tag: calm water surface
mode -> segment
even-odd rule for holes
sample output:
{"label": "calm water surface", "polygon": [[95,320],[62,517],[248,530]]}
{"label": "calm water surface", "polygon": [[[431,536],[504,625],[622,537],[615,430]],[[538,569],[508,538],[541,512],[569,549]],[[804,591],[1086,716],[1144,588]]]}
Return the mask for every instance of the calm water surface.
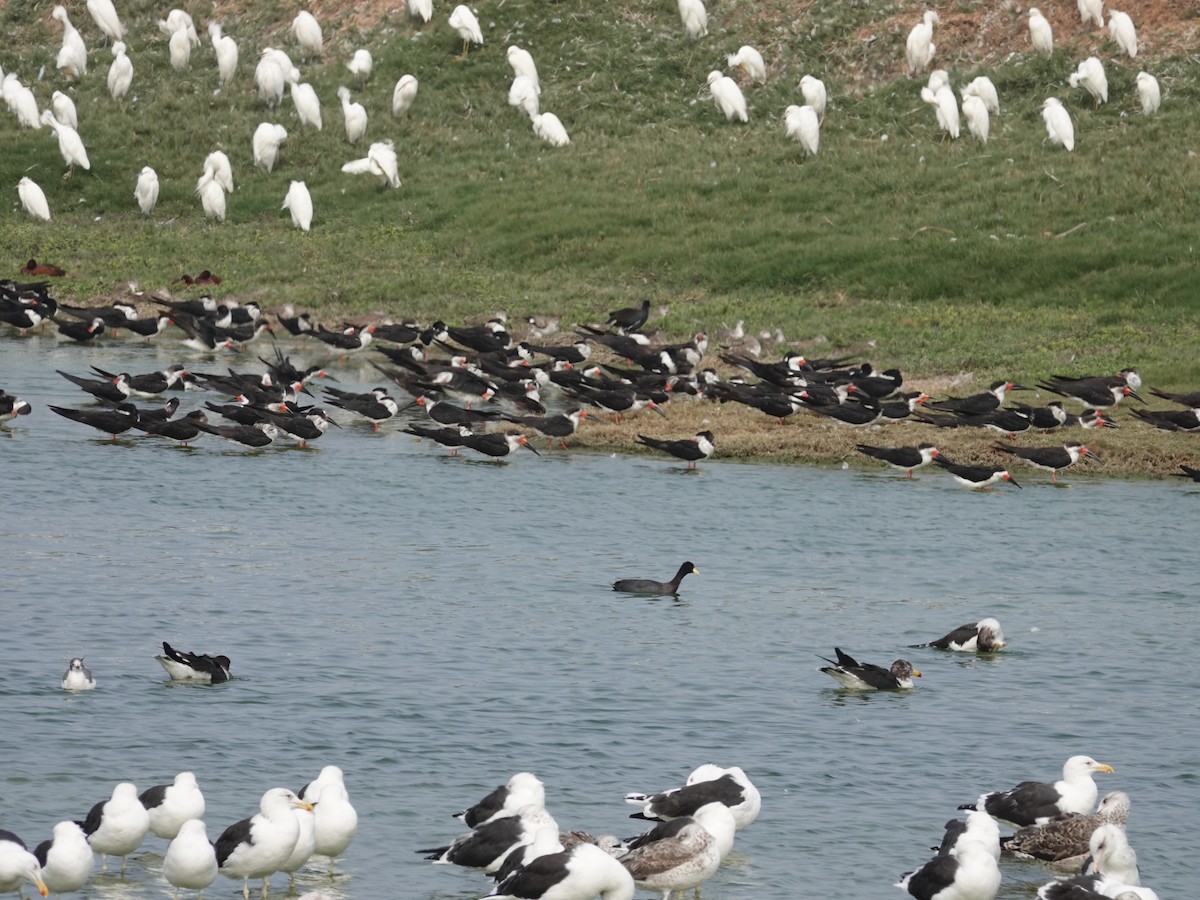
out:
{"label": "calm water surface", "polygon": [[[743,766],[763,793],[763,813],[704,892],[708,900],[898,898],[897,876],[923,862],[958,804],[1024,779],[1053,780],[1070,754],[1087,753],[1117,769],[1099,784],[1132,794],[1130,833],[1146,882],[1165,899],[1198,896],[1192,831],[1200,794],[1195,547],[1200,491],[1180,483],[1090,481],[1073,475],[1059,488],[1026,476],[1026,489],[969,494],[935,473],[909,481],[889,474],[711,461],[693,474],[658,458],[518,453],[506,465],[450,457],[387,426],[377,435],[349,416],[313,449],[249,452],[211,437],[186,450],[157,439],[107,440],[46,410],[46,402],[82,405],[84,396],[52,370],[152,370],[176,361],[177,347],[114,342],[93,349],[0,337],[0,386],[33,402],[36,410],[0,433],[5,584],[0,664],[0,825],[37,844],[60,818],[80,818],[121,779],[145,788],[191,768],[208,798],[209,837],[253,811],[266,788],[304,785],[327,763],[340,764],[360,816],[360,830],[332,884],[318,865],[302,873],[301,885],[349,898],[475,898],[487,892],[479,875],[422,861],[413,850],[446,842],[462,829],[450,816],[520,769],[538,773],[560,825],[628,836],[640,831],[621,795],[675,786],[700,762]],[[926,675],[911,694],[853,696],[816,670],[835,645],[879,664],[907,654]],[[219,687],[171,686],[153,657],[162,642],[231,656],[237,680]],[[905,648],[987,614],[1002,620],[1012,650],[989,660]],[[81,896],[138,900],[170,894],[160,872],[164,842],[151,837],[131,860],[128,879],[96,878]],[[698,565],[677,602],[626,597],[609,590],[615,577],[669,577],[684,558]],[[1048,874],[1035,865],[1004,862],[1003,898],[1025,898]],[[58,689],[69,657],[85,654],[100,686],[75,696]],[[338,370],[346,388],[375,381],[355,363]],[[241,885],[222,877],[207,896],[235,897]],[[198,370],[220,371],[225,362],[186,360]]]}

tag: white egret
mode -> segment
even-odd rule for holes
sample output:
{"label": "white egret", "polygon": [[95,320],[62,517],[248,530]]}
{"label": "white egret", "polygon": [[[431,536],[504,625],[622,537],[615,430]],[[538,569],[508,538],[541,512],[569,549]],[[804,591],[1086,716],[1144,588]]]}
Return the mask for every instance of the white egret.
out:
{"label": "white egret", "polygon": [[284,70],[273,57],[263,55],[256,66],[255,77],[258,94],[271,108],[275,108],[281,103],[286,82]]}
{"label": "white egret", "polygon": [[707,11],[702,0],[678,0],[678,9],[684,29],[688,37],[694,40],[707,35]]}
{"label": "white egret", "polygon": [[349,88],[339,87],[336,93],[341,103],[347,139],[351,144],[357,143],[364,136],[368,122],[368,117],[365,108],[359,103],[351,101]]}
{"label": "white egret", "polygon": [[966,121],[970,134],[983,144],[987,143],[989,135],[990,119],[986,103],[981,97],[971,94],[965,94],[962,101],[962,113]]}
{"label": "white egret", "polygon": [[264,122],[258,125],[253,136],[252,142],[255,165],[267,173],[271,172],[277,159],[280,145],[287,137],[287,131],[282,125]]}
{"label": "white egret", "polygon": [[1142,70],[1136,77],[1136,86],[1143,114],[1150,115],[1157,113],[1161,102],[1161,94],[1158,81],[1154,76]]}
{"label": "white egret", "polygon": [[532,117],[532,126],[535,135],[542,140],[556,147],[566,146],[570,141],[566,130],[561,121],[555,114],[547,112]]}
{"label": "white egret", "polygon": [[86,7],[96,24],[105,35],[108,40],[114,42],[123,40],[125,29],[120,20],[112,0],[87,0]]}
{"label": "white egret", "polygon": [[1042,113],[1045,123],[1049,140],[1054,144],[1062,145],[1068,152],[1073,150],[1075,144],[1074,137],[1073,125],[1068,112],[1057,98],[1052,97],[1046,99],[1043,104]]}
{"label": "white egret", "polygon": [[515,76],[526,76],[532,83],[540,95],[540,83],[536,66],[532,56],[529,52],[515,45],[511,45],[507,48],[506,57]]}
{"label": "white egret", "polygon": [[306,10],[302,10],[296,16],[291,25],[291,31],[302,51],[302,58],[306,59],[315,56],[319,56],[323,51],[323,37],[320,24],[312,14]]}
{"label": "white egret", "polygon": [[460,4],[454,8],[448,20],[448,24],[455,29],[463,41],[463,51],[458,59],[464,59],[468,52],[470,44],[483,45],[483,39],[478,20],[472,11],[465,5]]}
{"label": "white egret", "polygon": [[785,118],[786,136],[799,142],[809,156],[817,155],[819,148],[819,116],[815,108],[810,105],[789,105],[785,112]]}
{"label": "white egret", "polygon": [[291,181],[281,209],[289,209],[293,225],[306,233],[310,231],[313,213],[313,206],[311,196],[304,181]]}
{"label": "white egret", "polygon": [[923,15],[923,20],[912,28],[906,40],[906,58],[909,75],[914,75],[925,70],[933,58],[936,47],[932,42],[933,26],[940,21],[936,11],[926,10]]}
{"label": "white egret", "polygon": [[408,0],[408,8],[410,16],[420,19],[427,24],[432,18],[432,0]]}
{"label": "white egret", "polygon": [[355,51],[350,61],[346,64],[348,69],[355,77],[360,87],[369,79],[373,68],[373,59],[371,54],[368,50],[361,48]]}
{"label": "white egret", "polygon": [[508,104],[519,108],[532,120],[540,111],[540,106],[538,92],[529,77],[525,75],[519,75],[514,78],[508,94]]}
{"label": "white egret", "polygon": [[758,83],[766,83],[766,67],[761,53],[753,47],[748,45],[742,45],[736,53],[727,56],[727,64],[731,69],[740,67],[751,80]]}
{"label": "white egret", "polygon": [[57,120],[78,130],[78,114],[73,100],[68,95],[56,90],[52,95],[52,102],[51,107]]}
{"label": "white egret", "polygon": [[170,62],[175,72],[181,72],[187,69],[190,62],[190,56],[192,45],[186,29],[181,29],[171,34],[168,45]]}
{"label": "white egret", "polygon": [[394,88],[392,98],[392,111],[394,116],[399,117],[405,116],[412,105],[417,95],[419,84],[417,78],[409,73],[399,78]]}
{"label": "white egret", "polygon": [[1028,25],[1033,48],[1042,56],[1049,57],[1053,50],[1053,35],[1050,23],[1036,7],[1031,7],[1028,11]]}
{"label": "white egret", "polygon": [[299,69],[295,67],[287,53],[281,49],[268,47],[263,49],[260,55],[274,60],[279,66],[284,76],[285,83],[289,84],[294,83],[299,81],[301,76]]}
{"label": "white egret", "polygon": [[322,120],[320,104],[314,88],[311,84],[293,82],[291,86],[291,97],[296,111],[302,125],[313,126],[317,131],[322,131]]}
{"label": "white egret", "polygon": [[1093,55],[1081,62],[1076,71],[1069,76],[1069,86],[1074,87],[1082,85],[1094,99],[1096,106],[1106,102],[1108,98],[1108,85],[1106,75],[1101,61]]}
{"label": "white egret", "polygon": [[342,172],[350,174],[372,174],[383,184],[397,189],[401,183],[398,174],[397,157],[391,140],[373,143],[369,148],[367,157],[347,163],[342,166]]}
{"label": "white egret", "polygon": [[57,56],[56,67],[64,73],[69,79],[77,79],[86,73],[87,65],[87,50],[81,36],[69,20],[66,9],[60,5],[56,5],[52,11],[52,17],[62,23],[63,29],[63,39],[61,48]]}
{"label": "white egret", "polygon": [[140,209],[144,215],[149,215],[155,206],[159,195],[159,182],[155,170],[149,166],[144,166],[139,173],[134,193]]}
{"label": "white egret", "polygon": [[219,79],[219,83],[222,87],[231,81],[236,70],[239,58],[239,49],[233,38],[223,34],[221,25],[214,23],[209,23],[208,30],[212,45],[217,58]]}
{"label": "white egret", "polygon": [[45,221],[49,221],[51,216],[45,195],[40,186],[27,177],[22,177],[19,181],[17,187],[19,198],[24,209],[31,217]]}
{"label": "white egret", "polygon": [[939,88],[943,86],[950,86],[949,76],[946,70],[942,69],[936,69],[931,72],[927,82],[927,86],[931,92],[936,93]]}
{"label": "white egret", "polygon": [[804,75],[800,81],[800,89],[806,104],[811,107],[817,114],[819,121],[823,122],[827,101],[827,94],[825,84],[819,79],[811,75]]}
{"label": "white egret", "polygon": [[90,171],[90,164],[85,147],[77,131],[69,126],[58,122],[52,111],[47,109],[42,112],[41,120],[43,124],[48,125],[53,128],[57,136],[60,152],[68,168],[63,180],[70,178],[76,165]]}
{"label": "white egret", "polygon": [[748,121],[748,114],[745,100],[740,88],[734,80],[724,75],[718,70],[713,70],[708,74],[707,81],[713,99],[719,110],[724,114],[728,121],[736,120],[744,123]]}
{"label": "white egret", "polygon": [[1123,12],[1110,10],[1110,16],[1108,25],[1110,37],[1120,48],[1122,52],[1134,59],[1137,55],[1137,40],[1136,29],[1129,15]]}
{"label": "white egret", "polygon": [[196,185],[196,192],[200,199],[206,217],[224,222],[226,215],[226,200],[225,191],[217,181],[212,168],[207,166]]}
{"label": "white egret", "polygon": [[1103,5],[1103,0],[1077,0],[1078,7],[1082,22],[1086,27],[1090,21],[1098,27],[1103,28],[1104,24],[1102,11]]}
{"label": "white egret", "polygon": [[979,76],[962,89],[962,97],[975,96],[983,100],[987,111],[991,114],[999,114],[1000,109],[997,91],[993,82],[986,76]]}
{"label": "white egret", "polygon": [[926,87],[921,88],[920,96],[923,101],[934,106],[939,127],[953,139],[958,139],[960,135],[960,120],[957,100],[952,90],[947,84],[943,84],[935,92]]}
{"label": "white egret", "polygon": [[212,170],[215,179],[225,192],[230,193],[234,192],[234,184],[230,159],[223,151],[217,150],[208,154],[204,161],[204,168]]}
{"label": "white egret", "polygon": [[110,94],[115,101],[120,101],[129,91],[133,76],[133,64],[126,54],[126,45],[119,40],[112,45],[113,61],[110,66],[107,77],[107,83]]}
{"label": "white egret", "polygon": [[176,8],[170,11],[166,19],[157,21],[159,30],[169,36],[181,30],[186,32],[189,41],[193,47],[199,46],[200,40],[191,16],[184,10]]}
{"label": "white egret", "polygon": [[3,91],[6,102],[17,117],[20,126],[37,130],[41,128],[41,116],[36,99],[31,90],[22,84],[14,73],[10,73],[4,76],[3,85]]}

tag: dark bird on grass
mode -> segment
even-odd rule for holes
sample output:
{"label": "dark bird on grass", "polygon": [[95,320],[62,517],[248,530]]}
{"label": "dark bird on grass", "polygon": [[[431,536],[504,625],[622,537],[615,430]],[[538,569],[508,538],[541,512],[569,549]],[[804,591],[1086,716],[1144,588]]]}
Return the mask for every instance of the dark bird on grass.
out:
{"label": "dark bird on grass", "polygon": [[1200,482],[1200,469],[1195,468],[1184,464],[1180,464],[1181,472],[1171,473],[1176,477],[1188,478],[1195,482]]}
{"label": "dark bird on grass", "polygon": [[650,303],[649,299],[644,299],[639,307],[627,307],[610,312],[604,324],[617,330],[622,334],[639,331],[645,324],[649,315]]}
{"label": "dark bird on grass", "polygon": [[64,321],[55,316],[51,318],[58,327],[58,333],[62,336],[80,343],[88,342],[104,332],[105,326],[102,318],[96,318],[88,322],[79,321],[75,322]]}
{"label": "dark bird on grass", "polygon": [[1095,409],[1085,409],[1077,416],[1069,414],[1063,425],[1068,427],[1076,425],[1084,429],[1102,428],[1119,428],[1118,424],[1105,416],[1099,411]]}
{"label": "dark bird on grass", "polygon": [[1081,443],[1069,443],[1061,446],[1041,447],[1014,447],[1001,444],[994,445],[997,450],[1017,457],[1037,468],[1052,472],[1052,482],[1057,482],[1057,472],[1084,458],[1091,458],[1099,462],[1100,458]]}
{"label": "dark bird on grass", "polygon": [[195,410],[177,419],[163,421],[140,418],[136,427],[147,433],[175,440],[186,446],[190,442],[196,439],[203,431],[199,425],[209,422],[204,410]]}
{"label": "dark bird on grass", "polygon": [[636,412],[644,408],[650,409],[666,419],[666,414],[653,399],[638,395],[635,391],[625,391],[617,389],[607,390],[600,390],[581,385],[571,388],[564,386],[562,390],[574,397],[611,413],[617,421],[622,419],[626,413]]}
{"label": "dark bird on grass", "polygon": [[1193,408],[1200,407],[1200,391],[1185,393],[1174,393],[1160,390],[1152,387],[1150,391],[1153,395],[1187,407]]}
{"label": "dark bird on grass", "polygon": [[911,479],[913,470],[930,464],[939,454],[937,447],[930,443],[923,443],[915,447],[906,446],[894,447],[879,447],[863,444],[856,444],[857,451],[887,464],[892,467],[906,472],[906,477]]}
{"label": "dark bird on grass", "polygon": [[664,440],[650,437],[641,434],[637,435],[636,441],[648,447],[665,452],[679,459],[687,461],[689,469],[693,469],[698,461],[710,458],[715,451],[714,435],[708,430],[697,433],[693,438],[678,440]]}
{"label": "dark bird on grass", "polygon": [[931,409],[955,413],[980,414],[991,412],[999,408],[1004,401],[1007,392],[1015,390],[1029,390],[1029,388],[1011,381],[995,381],[987,391],[961,398],[952,397],[941,401],[933,401],[926,404]]}
{"label": "dark bird on grass", "polygon": [[115,409],[98,409],[80,410],[55,406],[48,407],[61,416],[91,427],[108,434],[115,440],[118,434],[122,434],[134,427],[137,423],[136,407],[129,403],[123,403]]}
{"label": "dark bird on grass", "polygon": [[606,332],[584,325],[576,333],[588,340],[607,347],[620,357],[630,358],[642,354],[649,343],[649,339],[642,335],[625,335]]}
{"label": "dark bird on grass", "polygon": [[829,675],[845,687],[858,690],[885,690],[908,689],[913,687],[912,677],[921,677],[921,673],[906,660],[897,658],[887,670],[875,664],[861,663],[835,646],[836,660],[818,657],[831,664],[818,670]]}
{"label": "dark bird on grass", "polygon": [[1048,432],[1061,426],[1067,422],[1068,416],[1061,402],[1053,401],[1042,407],[1034,407],[1023,404],[1014,404],[1014,409],[1028,417],[1033,428],[1044,432]]}
{"label": "dark bird on grass", "polygon": [[637,578],[619,580],[613,583],[612,590],[621,592],[644,595],[674,595],[678,593],[682,580],[686,575],[694,573],[698,574],[698,569],[689,561],[681,564],[675,575],[670,581],[664,582]]}
{"label": "dark bird on grass", "polygon": [[227,656],[202,654],[176,650],[163,641],[163,655],[156,655],[156,660],[161,664],[172,680],[183,681],[190,681],[214,684],[226,682],[230,679],[230,660]]}
{"label": "dark bird on grass", "polygon": [[[863,427],[877,422],[882,416],[882,407],[874,401],[865,402],[848,402],[838,405],[819,405],[805,404],[810,411],[853,427]],[[797,396],[803,400],[807,401],[810,392],[806,390],[800,392]]]}
{"label": "dark bird on grass", "polygon": [[1149,411],[1138,409],[1131,410],[1133,415],[1162,431],[1195,431],[1200,429],[1200,403],[1197,407],[1187,410]]}
{"label": "dark bird on grass", "polygon": [[567,449],[566,438],[572,436],[578,428],[581,421],[588,416],[586,411],[576,408],[571,408],[558,415],[550,416],[504,416],[505,420],[539,432],[549,438],[548,445],[548,451],[553,445],[553,439],[557,438],[563,449]]}
{"label": "dark bird on grass", "polygon": [[936,464],[948,471],[960,485],[974,489],[989,489],[989,486],[1000,481],[1006,481],[1019,488],[1021,487],[1004,467],[958,465],[942,456],[935,459]]}
{"label": "dark bird on grass", "polygon": [[989,428],[1014,439],[1016,434],[1024,433],[1033,427],[1031,418],[1019,410],[1005,408],[982,414],[956,414],[963,424],[968,426]]}
{"label": "dark bird on grass", "polygon": [[877,374],[865,375],[851,379],[851,383],[857,388],[858,392],[877,400],[887,399],[898,393],[903,381],[902,373],[897,369],[889,369]]}
{"label": "dark bird on grass", "polygon": [[590,357],[590,345],[583,340],[570,345],[556,346],[543,346],[530,344],[526,345],[530,351],[573,364],[578,364]]}
{"label": "dark bird on grass", "polygon": [[883,418],[889,420],[897,420],[907,418],[915,413],[919,407],[929,400],[929,395],[919,391],[910,392],[897,394],[891,402],[881,403]]}
{"label": "dark bird on grass", "polygon": [[29,276],[46,277],[62,277],[67,273],[61,268],[51,264],[39,264],[36,259],[30,258],[23,268],[20,270],[20,274]]}
{"label": "dark bird on grass", "polygon": [[1076,400],[1087,407],[1098,409],[1109,409],[1114,407],[1126,397],[1132,397],[1144,403],[1144,399],[1131,387],[1126,384],[1110,384],[1103,378],[1079,380],[1072,380],[1053,378],[1037,384],[1038,388]]}

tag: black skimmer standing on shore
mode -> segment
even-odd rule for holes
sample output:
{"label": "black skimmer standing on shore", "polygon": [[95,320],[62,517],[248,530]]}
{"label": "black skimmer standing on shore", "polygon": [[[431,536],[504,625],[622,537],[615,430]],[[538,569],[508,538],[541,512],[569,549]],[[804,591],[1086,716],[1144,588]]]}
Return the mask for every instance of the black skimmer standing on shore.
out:
{"label": "black skimmer standing on shore", "polygon": [[829,675],[844,687],[857,690],[884,690],[911,689],[913,685],[912,677],[921,677],[921,673],[906,660],[897,658],[887,670],[877,665],[859,662],[835,646],[836,660],[818,657],[831,664],[818,670]]}
{"label": "black skimmer standing on shore", "polygon": [[626,413],[634,413],[644,408],[653,411],[666,419],[666,414],[653,399],[641,396],[631,391],[587,389],[583,391],[568,391],[573,395],[612,414],[615,422],[622,420]]}
{"label": "black skimmer standing on shore", "polygon": [[617,330],[622,334],[639,331],[648,320],[650,305],[649,299],[644,299],[639,307],[627,307],[610,312],[604,324]]}
{"label": "black skimmer standing on shore", "polygon": [[564,439],[573,435],[578,428],[581,421],[588,416],[586,411],[576,408],[571,408],[561,414],[552,416],[504,416],[505,420],[534,430],[548,437],[548,451],[553,445],[553,439],[557,438],[563,449],[568,449]]}
{"label": "black skimmer standing on shore", "polygon": [[1015,434],[1020,434],[1030,430],[1033,426],[1031,418],[1021,410],[1005,408],[982,414],[956,414],[962,423],[969,426],[990,428],[1015,440]]}
{"label": "black skimmer standing on shore", "polygon": [[163,655],[156,655],[155,659],[161,664],[172,680],[217,684],[230,680],[230,659],[223,655],[199,654],[176,650],[163,641]]}
{"label": "black skimmer standing on shore", "polygon": [[422,394],[400,410],[405,410],[415,405],[423,408],[430,418],[442,425],[451,426],[466,425],[468,428],[500,419],[501,413],[495,410],[478,410],[460,407],[443,400],[438,399],[430,394]]}
{"label": "black skimmer standing on shore", "polygon": [[917,646],[956,651],[994,652],[1003,648],[1006,644],[1000,624],[995,618],[985,618],[975,622],[966,624],[935,640]]}
{"label": "black skimmer standing on shore", "polygon": [[117,435],[122,434],[134,427],[138,420],[136,407],[129,403],[122,403],[115,409],[94,409],[80,410],[49,405],[51,410],[64,417],[109,434],[114,442]]}
{"label": "black skimmer standing on shore", "polygon": [[1077,416],[1069,414],[1063,425],[1068,426],[1076,425],[1084,429],[1103,428],[1119,428],[1118,424],[1105,416],[1098,410],[1089,408],[1084,410]]}
{"label": "black skimmer standing on shore", "polygon": [[1126,384],[1110,384],[1101,379],[1095,379],[1071,381],[1060,379],[1051,379],[1037,384],[1038,388],[1078,401],[1086,407],[1098,409],[1109,409],[1115,407],[1126,397],[1132,397],[1144,403],[1144,399],[1131,387]]}
{"label": "black skimmer standing on shore", "polygon": [[915,447],[902,446],[898,447],[879,447],[863,444],[856,444],[857,451],[887,464],[892,467],[906,472],[906,477],[911,479],[913,470],[929,464],[940,454],[935,445],[928,443],[923,443]]}
{"label": "black skimmer standing on shore", "polygon": [[689,469],[694,469],[697,462],[711,457],[715,451],[714,435],[708,430],[696,434],[694,438],[678,440],[662,440],[639,434],[635,441],[651,448],[663,451],[679,459],[687,461]]}
{"label": "black skimmer standing on shore", "polygon": [[1016,404],[1014,408],[1029,418],[1032,427],[1045,433],[1058,428],[1067,422],[1068,416],[1061,402],[1053,401],[1042,407],[1033,407],[1023,404]]}
{"label": "black skimmer standing on shore", "polygon": [[831,405],[814,404],[807,402],[810,397],[810,391],[806,390],[801,392],[796,396],[806,401],[805,405],[810,411],[853,427],[863,427],[871,425],[878,421],[883,415],[882,407],[873,400],[858,402],[847,402]]}
{"label": "black skimmer standing on shore", "polygon": [[696,567],[689,561],[682,563],[676,574],[670,581],[662,582],[646,579],[624,579],[616,581],[612,586],[614,591],[646,595],[672,595],[677,594],[683,578],[688,574],[694,573],[698,574]]}
{"label": "black skimmer standing on shore", "polygon": [[1200,430],[1200,403],[1197,407],[1187,410],[1149,411],[1138,409],[1132,409],[1133,415],[1162,431],[1183,431],[1187,432]]}
{"label": "black skimmer standing on shore", "polygon": [[1090,813],[1096,802],[1098,791],[1092,775],[1096,773],[1113,773],[1113,768],[1084,755],[1076,755],[1067,760],[1063,768],[1063,779],[1053,783],[1025,781],[1006,791],[983,793],[974,804],[962,805],[959,809],[983,809],[997,819],[1021,827],[1044,824],[1060,816],[1076,814],[1083,815]]}
{"label": "black skimmer standing on shore", "polygon": [[463,446],[491,457],[498,458],[505,457],[520,447],[524,447],[536,455],[540,455],[536,449],[530,445],[524,435],[513,431],[505,433],[475,434],[469,433],[463,436]]}
{"label": "black skimmer standing on shore", "polygon": [[379,423],[395,415],[399,410],[399,405],[384,388],[376,388],[367,393],[353,393],[325,387],[328,404],[354,413],[370,420],[374,430],[378,430]]}
{"label": "black skimmer standing on shore", "polygon": [[95,679],[90,669],[84,663],[84,657],[71,659],[67,670],[62,679],[61,685],[64,690],[78,691],[95,689],[96,683]]}
{"label": "black skimmer standing on shore", "polygon": [[987,391],[961,398],[952,397],[942,401],[935,401],[925,404],[932,409],[954,413],[979,414],[991,412],[998,409],[1003,403],[1007,392],[1017,390],[1029,390],[1026,386],[1010,381],[997,381],[992,383]]}
{"label": "black skimmer standing on shore", "polygon": [[1154,388],[1151,388],[1149,392],[1156,396],[1187,407],[1193,408],[1200,407],[1200,391],[1185,393],[1173,393]]}
{"label": "black skimmer standing on shore", "polygon": [[1041,447],[1012,447],[997,443],[994,448],[1022,459],[1034,467],[1052,472],[1052,482],[1057,482],[1057,472],[1073,464],[1083,458],[1100,459],[1096,454],[1080,443],[1069,443],[1061,446]]}
{"label": "black skimmer standing on shore", "polygon": [[1012,477],[1007,470],[1001,467],[958,465],[943,457],[939,456],[935,461],[939,466],[947,470],[959,484],[974,489],[988,489],[991,485],[1001,481],[1008,481],[1016,487],[1021,487]]}

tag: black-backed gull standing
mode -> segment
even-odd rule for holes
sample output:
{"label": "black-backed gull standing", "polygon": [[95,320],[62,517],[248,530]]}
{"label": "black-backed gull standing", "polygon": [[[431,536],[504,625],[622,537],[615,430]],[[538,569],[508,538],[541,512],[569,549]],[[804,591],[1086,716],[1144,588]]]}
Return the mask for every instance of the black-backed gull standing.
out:
{"label": "black-backed gull standing", "polygon": [[527,805],[545,805],[545,792],[543,783],[531,772],[518,772],[511,777],[505,785],[500,785],[477,803],[454,816],[459,819],[471,829],[497,818],[513,815],[520,808]]}
{"label": "black-backed gull standing", "polygon": [[1136,886],[1141,883],[1136,854],[1128,840],[1124,826],[1109,822],[1098,826],[1093,832],[1089,840],[1089,858],[1085,861],[1082,872],[1086,874],[1105,875],[1128,885]]}
{"label": "black-backed gull standing", "polygon": [[498,885],[484,900],[587,900],[591,900],[598,895],[602,900],[633,900],[636,890],[633,878],[620,862],[598,847],[588,843],[581,843],[568,850],[539,857]]}
{"label": "black-backed gull standing", "polygon": [[202,819],[206,810],[205,800],[198,786],[194,773],[185,771],[177,774],[172,784],[155,785],[140,793],[139,800],[149,813],[149,828],[154,835],[169,840],[175,837],[183,823],[191,819]]}
{"label": "black-backed gull standing", "polygon": [[107,871],[107,855],[121,856],[121,875],[125,873],[127,856],[139,847],[149,830],[150,816],[138,797],[136,786],[128,781],[115,785],[109,800],[98,803],[93,806],[81,826],[92,849],[101,854],[102,871]]}
{"label": "black-backed gull standing", "polygon": [[454,864],[483,870],[486,875],[498,870],[507,857],[517,846],[530,843],[534,840],[538,830],[544,827],[559,828],[551,815],[541,805],[531,804],[518,811],[516,815],[493,820],[466,834],[458,836],[447,846],[417,850],[436,864]]}
{"label": "black-backed gull standing", "polygon": [[1084,814],[1090,812],[1096,801],[1098,791],[1092,776],[1098,772],[1110,773],[1114,771],[1111,766],[1097,762],[1088,756],[1076,755],[1067,760],[1063,768],[1063,778],[1053,784],[1029,781],[1021,783],[1007,791],[984,793],[974,804],[959,807],[984,809],[996,818],[1019,827],[1044,824],[1059,815],[1075,813]]}
{"label": "black-backed gull standing", "polygon": [[50,839],[42,842],[35,849],[34,854],[41,867],[41,875],[49,891],[55,894],[71,893],[80,889],[90,878],[94,864],[94,852],[80,826],[75,821],[62,821],[55,825]]}
{"label": "black-backed gull standing", "polygon": [[973,810],[968,813],[964,820],[954,819],[946,822],[945,831],[941,844],[937,849],[937,855],[942,856],[955,854],[959,846],[971,841],[977,842],[988,848],[998,861],[1001,855],[999,828],[995,820],[985,811]]}
{"label": "black-backed gull standing", "polygon": [[329,765],[324,767],[316,780],[302,788],[300,797],[314,804],[314,822],[315,844],[313,855],[329,857],[329,875],[333,874],[337,857],[343,854],[356,835],[358,818],[344,783],[344,774],[338,766]]}
{"label": "black-backed gull standing", "polygon": [[[539,857],[564,851],[567,847],[560,838],[560,833],[555,827],[542,826],[535,831],[533,839],[530,843],[519,845],[508,854],[502,864],[492,875],[493,880],[498,883],[504,880]],[[582,841],[573,841],[573,845]]]}
{"label": "black-backed gull standing", "polygon": [[95,689],[96,682],[90,669],[84,665],[84,658],[71,658],[67,671],[62,678],[61,685],[64,690],[78,691]]}
{"label": "black-backed gull standing", "polygon": [[1037,895],[1040,900],[1159,900],[1158,895],[1148,887],[1133,885],[1128,885],[1108,876],[1080,876],[1064,881],[1049,882],[1038,889]]}
{"label": "black-backed gull standing", "polygon": [[877,665],[859,662],[835,646],[836,661],[821,656],[830,666],[820,667],[819,671],[830,675],[844,687],[856,690],[886,690],[909,689],[913,687],[912,677],[921,677],[920,671],[915,669],[906,659],[896,659],[888,670]]}
{"label": "black-backed gull standing", "polygon": [[1108,822],[1123,825],[1127,822],[1130,809],[1130,798],[1124,791],[1113,791],[1103,796],[1095,813],[1083,815],[1071,815],[1055,819],[1042,826],[1026,827],[1001,839],[1002,853],[1020,858],[1030,858],[1078,869],[1089,852],[1089,841],[1096,828]]}
{"label": "black-backed gull standing", "polygon": [[287,860],[280,866],[279,870],[289,875],[289,893],[294,892],[296,872],[305,865],[315,852],[316,848],[315,811],[310,811],[301,807],[293,808],[293,813],[299,826],[299,834],[292,852]]}
{"label": "black-backed gull standing", "polygon": [[164,877],[176,889],[173,896],[177,900],[180,889],[197,890],[200,894],[216,880],[218,867],[215,848],[208,838],[205,824],[201,819],[193,818],[182,823],[167,848],[162,867]]}
{"label": "black-backed gull standing", "polygon": [[48,890],[41,876],[38,860],[26,847],[23,841],[12,832],[0,830],[0,893],[20,892],[22,884],[27,881],[37,887],[41,896],[47,896]]}
{"label": "black-backed gull standing", "polygon": [[292,791],[278,786],[267,791],[261,798],[259,812],[226,828],[215,843],[216,856],[220,872],[230,878],[243,878],[243,896],[248,900],[249,892],[248,881],[252,878],[263,878],[263,896],[269,889],[269,878],[289,857],[299,836],[299,825],[292,811],[295,806],[312,809],[312,804],[300,799]]}
{"label": "black-backed gull standing", "polygon": [[761,795],[741,767],[723,768],[711,763],[702,765],[690,774],[684,787],[648,795],[643,793],[630,793],[625,796],[625,801],[642,807],[641,812],[632,814],[631,818],[654,820],[668,820],[692,815],[703,806],[713,802],[723,803],[733,814],[739,831],[755,821],[761,809]]}
{"label": "black-backed gull standing", "polygon": [[897,885],[918,900],[994,900],[999,890],[1001,875],[997,860],[988,846],[978,841],[971,840],[958,843],[953,853],[937,856],[918,869],[904,875]]}
{"label": "black-backed gull standing", "polygon": [[671,834],[655,840],[638,839],[630,844],[631,850],[619,858],[641,890],[663,891],[665,900],[675,891],[683,892],[700,886],[714,875],[733,844],[736,822],[728,807],[721,803],[709,803],[693,816],[675,819],[657,826],[651,833],[670,830]]}

